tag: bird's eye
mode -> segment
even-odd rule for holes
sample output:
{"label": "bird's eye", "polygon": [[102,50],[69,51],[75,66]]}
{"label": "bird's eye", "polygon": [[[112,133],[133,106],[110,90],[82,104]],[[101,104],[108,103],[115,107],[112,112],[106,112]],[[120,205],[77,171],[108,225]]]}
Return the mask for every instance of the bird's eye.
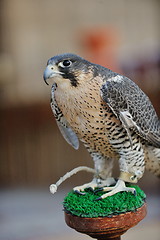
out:
{"label": "bird's eye", "polygon": [[59,66],[64,68],[65,67],[69,67],[72,63],[72,61],[68,60],[63,60],[65,61],[61,62],[58,64]]}

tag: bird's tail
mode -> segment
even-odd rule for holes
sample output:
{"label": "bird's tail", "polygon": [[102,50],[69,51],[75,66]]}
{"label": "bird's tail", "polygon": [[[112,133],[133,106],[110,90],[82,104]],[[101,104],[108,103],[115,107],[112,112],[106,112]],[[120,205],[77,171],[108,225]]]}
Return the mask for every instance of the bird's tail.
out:
{"label": "bird's tail", "polygon": [[160,148],[156,148],[152,146],[148,146],[147,149],[147,153],[146,168],[148,170],[155,175],[160,178]]}

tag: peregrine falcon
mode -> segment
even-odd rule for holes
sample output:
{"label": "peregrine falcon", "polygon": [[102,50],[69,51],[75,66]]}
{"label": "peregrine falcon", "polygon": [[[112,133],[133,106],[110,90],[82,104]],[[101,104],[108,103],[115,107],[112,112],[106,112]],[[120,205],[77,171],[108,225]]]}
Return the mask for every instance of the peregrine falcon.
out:
{"label": "peregrine falcon", "polygon": [[[74,191],[81,193],[86,188],[90,187],[93,189],[100,186],[104,192],[100,199],[113,195],[118,192],[127,191],[134,193],[134,189],[126,186],[125,182],[136,183],[143,176],[145,168],[157,176],[160,176],[160,122],[152,104],[146,95],[133,81],[126,77],[114,72],[109,69],[90,62],[74,54],[63,54],[52,57],[48,60],[46,68],[44,72],[44,81],[48,84],[47,79],[53,79],[53,83],[51,91],[51,107],[59,128],[64,138],[73,148],[78,149],[80,140],[88,150],[94,162],[95,174],[93,180],[89,183],[74,188]],[[112,175],[112,171],[115,160],[119,162],[120,175],[116,183]]]}

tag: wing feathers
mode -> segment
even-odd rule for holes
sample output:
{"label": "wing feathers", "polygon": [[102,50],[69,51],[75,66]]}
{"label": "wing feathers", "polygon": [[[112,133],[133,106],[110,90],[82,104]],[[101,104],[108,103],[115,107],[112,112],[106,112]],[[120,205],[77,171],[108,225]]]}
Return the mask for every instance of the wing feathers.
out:
{"label": "wing feathers", "polygon": [[64,138],[73,148],[77,150],[79,147],[79,141],[76,135],[72,129],[70,127],[66,126],[64,127],[61,123],[57,121],[57,124],[59,128],[61,133]]}
{"label": "wing feathers", "polygon": [[106,102],[116,116],[122,123],[123,127],[126,129],[128,136],[131,142],[130,129],[134,130],[143,138],[152,144],[156,147],[160,148],[160,122],[152,104],[149,99],[145,94],[134,82],[129,79],[125,77],[120,75],[116,75],[113,73],[114,75],[105,81],[101,88],[101,95],[102,99]]}

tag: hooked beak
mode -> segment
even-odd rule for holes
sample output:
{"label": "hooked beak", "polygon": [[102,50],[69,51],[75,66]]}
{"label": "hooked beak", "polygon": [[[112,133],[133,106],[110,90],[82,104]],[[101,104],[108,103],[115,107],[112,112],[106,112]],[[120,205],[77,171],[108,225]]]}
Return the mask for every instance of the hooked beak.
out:
{"label": "hooked beak", "polygon": [[48,65],[47,66],[44,72],[43,77],[44,80],[47,85],[49,85],[47,81],[49,79],[59,75],[63,75],[63,73],[58,71],[57,71],[56,67],[53,66],[55,65],[50,64]]}
{"label": "hooked beak", "polygon": [[49,85],[47,81],[48,79],[53,77],[55,74],[54,73],[53,66],[52,65],[48,65],[45,70],[43,76],[43,78],[46,84]]}

